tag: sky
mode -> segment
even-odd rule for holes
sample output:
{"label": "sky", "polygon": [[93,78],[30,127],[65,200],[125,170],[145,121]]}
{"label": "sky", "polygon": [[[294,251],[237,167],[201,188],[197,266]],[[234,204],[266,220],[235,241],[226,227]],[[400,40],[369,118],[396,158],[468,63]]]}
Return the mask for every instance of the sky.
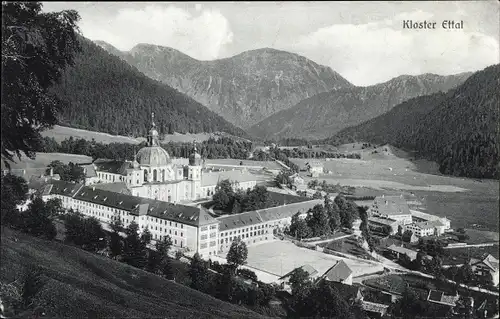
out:
{"label": "sky", "polygon": [[[273,48],[300,54],[319,64],[329,66],[355,85],[364,86],[376,84],[404,74],[416,75],[426,73],[446,75],[479,70],[499,62],[499,1],[393,2],[200,2],[43,2],[43,11],[77,10],[81,17],[79,27],[83,35],[92,40],[103,40],[124,51],[129,50],[139,43],[147,43],[171,47],[199,60],[211,60],[230,57],[245,51],[262,48]],[[413,30],[403,29],[403,20],[438,22],[435,30]],[[445,30],[440,27],[443,20],[463,21],[464,30]]]}

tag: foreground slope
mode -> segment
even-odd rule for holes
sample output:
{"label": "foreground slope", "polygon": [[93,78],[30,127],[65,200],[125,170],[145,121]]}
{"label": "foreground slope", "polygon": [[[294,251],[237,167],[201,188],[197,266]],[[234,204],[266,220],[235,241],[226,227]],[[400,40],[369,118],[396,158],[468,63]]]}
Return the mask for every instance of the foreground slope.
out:
{"label": "foreground slope", "polygon": [[69,103],[61,112],[61,122],[65,125],[86,129],[128,136],[143,136],[150,127],[151,123],[151,112],[155,112],[155,121],[162,132],[174,131],[182,133],[189,132],[196,133],[222,131],[238,136],[246,136],[245,132],[229,123],[221,117],[187,96],[170,87],[149,78],[117,57],[110,54],[89,40],[80,37],[82,52],[77,55],[75,66],[70,68],[64,73],[61,83],[54,88],[55,93]]}
{"label": "foreground slope", "polygon": [[445,92],[461,84],[466,80],[470,73],[448,76],[442,76],[431,74],[425,74],[417,76],[402,75],[387,82],[371,86],[337,90],[318,94],[302,101],[290,109],[276,113],[250,128],[248,132],[252,135],[263,139],[296,137],[300,138],[315,139],[326,138],[347,127],[358,124],[380,115],[388,111],[398,104],[408,99],[441,91]]}
{"label": "foreground slope", "polygon": [[441,172],[448,174],[473,177],[496,178],[500,177],[498,133],[500,118],[498,106],[500,93],[500,65],[495,65],[475,73],[460,86],[446,94],[440,93],[413,99],[399,105],[387,113],[357,126],[345,129],[334,136],[326,140],[327,143],[339,144],[352,141],[364,141],[378,143],[389,143],[398,147],[416,151],[428,158],[439,163]]}
{"label": "foreground slope", "polygon": [[24,266],[32,263],[42,267],[46,283],[38,295],[40,303],[49,318],[149,318],[153,317],[164,318],[258,318],[262,316],[243,308],[220,301],[212,297],[178,284],[118,262],[65,245],[36,238],[6,229],[2,229],[1,258],[1,268],[0,277],[2,282],[9,283],[17,279]]}
{"label": "foreground slope", "polygon": [[246,128],[274,113],[291,107],[300,101],[316,94],[334,89],[354,86],[329,67],[320,65],[302,56],[288,52],[267,48],[248,51],[229,58],[210,61],[199,61],[171,48],[148,44],[139,44],[128,52],[121,52],[106,42],[95,41],[110,53],[119,56],[148,76],[179,90],[206,106],[235,125]]}

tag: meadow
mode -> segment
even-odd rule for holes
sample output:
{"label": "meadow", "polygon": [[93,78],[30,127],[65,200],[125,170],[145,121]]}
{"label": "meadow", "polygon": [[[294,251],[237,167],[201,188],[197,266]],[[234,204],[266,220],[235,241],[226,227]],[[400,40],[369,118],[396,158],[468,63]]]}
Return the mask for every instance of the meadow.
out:
{"label": "meadow", "polygon": [[[306,181],[316,179],[320,181],[325,180],[329,183],[357,187],[356,196],[404,195],[412,208],[440,216],[450,218],[453,227],[462,227],[467,228],[478,227],[485,231],[499,232],[499,203],[499,181],[463,178],[443,175],[438,172],[435,163],[422,160],[415,160],[412,154],[387,145],[375,148],[361,150],[359,144],[350,144],[338,147],[336,151],[351,152],[359,151],[362,155],[361,160],[351,159],[315,159],[316,162],[321,162],[329,173],[321,175],[317,178],[308,177],[306,173],[302,173]],[[312,160],[308,159],[293,159],[294,162],[303,164]],[[373,154],[374,149],[378,152]]]}
{"label": "meadow", "polygon": [[[97,142],[102,143],[122,143],[139,144],[145,141],[145,137],[132,137],[115,135],[93,131],[55,125],[52,129],[46,130],[41,133],[43,137],[53,137],[58,143],[70,137],[77,139],[82,138],[89,141],[93,139]],[[162,142],[166,143],[171,142],[178,142],[191,143],[194,141],[201,142],[207,140],[211,137],[218,138],[220,134],[209,133],[187,134],[174,133],[165,135],[165,138]]]}
{"label": "meadow", "polygon": [[4,283],[10,283],[18,279],[25,266],[33,264],[42,268],[42,277],[45,284],[36,297],[49,318],[154,318],[260,318],[259,314],[237,306],[226,303],[182,285],[104,257],[98,256],[60,243],[43,240],[3,228],[1,236],[1,253],[0,280]]}

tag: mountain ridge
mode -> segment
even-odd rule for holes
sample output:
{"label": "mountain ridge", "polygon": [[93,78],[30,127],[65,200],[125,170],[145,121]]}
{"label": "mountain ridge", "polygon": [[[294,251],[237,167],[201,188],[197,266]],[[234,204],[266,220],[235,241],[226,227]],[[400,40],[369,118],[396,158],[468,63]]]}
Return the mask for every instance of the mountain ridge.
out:
{"label": "mountain ridge", "polygon": [[75,65],[65,70],[61,82],[54,87],[54,93],[60,96],[68,104],[61,111],[61,124],[81,128],[119,135],[145,136],[151,125],[151,113],[155,112],[155,121],[161,133],[174,132],[208,133],[219,131],[242,137],[248,137],[247,133],[231,124],[204,106],[175,89],[148,77],[122,59],[110,53],[86,38],[79,37],[83,52],[78,53],[75,60]]}
{"label": "mountain ridge", "polygon": [[429,73],[417,76],[402,75],[383,83],[365,87],[356,87],[339,89],[321,93],[300,102],[289,109],[278,112],[251,127],[247,131],[251,135],[264,139],[298,138],[315,139],[321,139],[332,135],[344,128],[358,124],[380,115],[390,110],[399,103],[415,97],[434,93],[440,91],[447,91],[464,82],[471,73],[466,72],[455,75],[447,76],[434,75]]}
{"label": "mountain ridge", "polygon": [[97,41],[101,47],[120,57],[148,76],[172,87],[186,94],[237,126],[246,128],[281,110],[289,108],[304,99],[319,93],[347,87],[355,86],[329,67],[318,64],[301,55],[271,48],[264,48],[242,52],[231,57],[208,61],[200,61],[175,49],[149,44],[138,44],[127,52],[123,52],[102,41]]}
{"label": "mountain ridge", "polygon": [[414,98],[399,104],[388,112],[356,126],[347,128],[324,140],[325,143],[341,144],[346,142],[361,141],[382,144],[388,143],[405,149],[417,151],[420,155],[439,163],[441,172],[447,174],[480,178],[500,178],[500,163],[499,159],[500,147],[497,141],[500,117],[498,107],[500,92],[500,63],[486,68],[471,75],[463,84],[445,93],[441,92]]}

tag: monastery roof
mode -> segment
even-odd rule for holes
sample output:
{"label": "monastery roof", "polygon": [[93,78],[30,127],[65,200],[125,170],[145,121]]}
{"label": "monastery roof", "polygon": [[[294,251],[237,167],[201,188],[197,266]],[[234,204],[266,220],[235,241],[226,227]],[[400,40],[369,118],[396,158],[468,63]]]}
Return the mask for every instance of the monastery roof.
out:
{"label": "monastery roof", "polygon": [[82,188],[84,185],[82,184],[72,183],[64,181],[56,180],[51,180],[52,187],[50,191],[50,195],[51,194],[66,196],[70,196],[70,197],[76,194],[78,190]]}
{"label": "monastery roof", "polygon": [[378,208],[378,213],[382,215],[410,215],[409,207],[405,199],[399,196],[386,196],[382,197],[375,197],[374,205]]}
{"label": "monastery roof", "polygon": [[432,221],[427,221],[414,223],[416,226],[422,229],[427,229],[437,227],[442,227],[445,225],[439,220],[430,220]]}
{"label": "monastery roof", "polygon": [[233,182],[243,182],[256,181],[258,180],[257,176],[244,171],[238,170],[231,170],[229,171],[223,171],[207,173],[202,173],[201,183],[201,187],[211,186],[215,186],[220,181],[228,179]]}
{"label": "monastery roof", "polygon": [[298,213],[302,213],[306,212],[310,209],[319,204],[319,205],[323,204],[323,200],[318,199],[316,200],[311,200],[300,202],[288,204],[280,206],[263,209],[257,211],[261,217],[265,221],[269,221],[281,219],[285,218],[290,217]]}
{"label": "monastery roof", "polygon": [[85,174],[85,176],[89,178],[93,177],[97,177],[97,174],[95,168],[93,164],[82,164],[84,165],[79,165],[84,168]]}
{"label": "monastery roof", "polygon": [[94,186],[86,186],[58,181],[52,181],[53,188],[51,194],[57,193],[61,195],[72,196],[74,199],[127,211],[136,215],[146,215],[163,219],[175,221],[185,224],[195,226],[199,226],[216,223],[218,222],[209,215],[205,208],[181,205],[119,193],[107,190],[100,189]]}
{"label": "monastery roof", "polygon": [[125,182],[116,182],[114,183],[97,183],[92,185],[92,187],[103,190],[110,191],[123,194],[132,195],[131,191],[128,188]]}
{"label": "monastery roof", "polygon": [[93,163],[95,166],[95,170],[114,174],[126,175],[126,170],[131,167],[131,162],[120,160],[98,159]]}
{"label": "monastery roof", "polygon": [[345,280],[346,279],[353,273],[349,266],[342,260],[339,260],[336,264],[326,271],[323,277],[325,280],[335,282],[340,282]]}
{"label": "monastery roof", "polygon": [[249,211],[251,212],[239,213],[241,214],[229,215],[216,218],[220,222],[219,231],[224,231],[233,229],[243,227],[259,224],[265,222],[257,211]]}
{"label": "monastery roof", "polygon": [[220,231],[224,231],[253,225],[261,223],[290,217],[299,212],[305,212],[316,205],[322,204],[323,200],[310,200],[301,202],[269,208],[232,215],[227,215],[216,218],[220,221]]}

